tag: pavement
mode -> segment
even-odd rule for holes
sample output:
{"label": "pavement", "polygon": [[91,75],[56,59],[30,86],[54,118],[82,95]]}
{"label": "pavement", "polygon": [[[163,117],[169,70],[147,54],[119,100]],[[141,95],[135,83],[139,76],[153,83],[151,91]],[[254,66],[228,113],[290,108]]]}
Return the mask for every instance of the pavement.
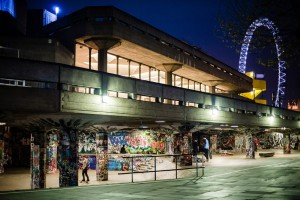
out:
{"label": "pavement", "polygon": [[13,200],[17,199],[28,200],[36,199],[40,200],[55,199],[70,199],[74,200],[81,199],[121,200],[154,199],[162,200],[177,199],[191,200],[200,199],[220,199],[224,200],[263,199],[281,200],[300,199],[300,153],[296,154],[287,154],[275,155],[274,157],[266,158],[247,159],[244,155],[240,156],[218,156],[206,163],[205,173],[203,177],[186,178],[174,180],[149,181],[145,182],[113,184],[103,185],[88,185],[77,187],[51,189],[31,190],[0,192],[0,200]]}

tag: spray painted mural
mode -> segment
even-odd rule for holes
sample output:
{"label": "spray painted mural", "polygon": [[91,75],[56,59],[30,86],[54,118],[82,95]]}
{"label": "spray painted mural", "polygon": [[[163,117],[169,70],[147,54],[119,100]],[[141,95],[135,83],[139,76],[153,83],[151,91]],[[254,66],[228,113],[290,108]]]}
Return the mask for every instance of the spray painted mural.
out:
{"label": "spray painted mural", "polygon": [[31,146],[32,157],[31,158],[32,162],[31,163],[31,176],[32,180],[31,185],[32,189],[36,189],[40,188],[40,168],[39,163],[40,153],[40,149],[39,145],[34,145],[34,143],[32,143]]}
{"label": "spray painted mural", "polygon": [[4,173],[4,162],[5,164],[4,155],[4,139],[3,141],[4,137],[4,129],[1,125],[0,128],[0,174]]}
{"label": "spray painted mural", "polygon": [[96,170],[96,177],[97,181],[103,181],[108,180],[108,171],[107,146],[108,142],[107,141],[107,134],[103,132],[99,129],[95,127],[89,129],[81,130],[78,135],[78,143],[79,149],[78,147],[79,159],[79,166],[81,169],[83,158],[87,158],[89,163],[89,169],[94,170]]}
{"label": "spray painted mural", "polygon": [[98,132],[96,135],[96,147],[97,145],[96,152],[97,152],[96,157],[97,162],[96,167],[96,173],[97,181],[104,181],[108,180],[108,156],[107,152],[108,146],[108,140],[107,133],[103,132]]}
{"label": "spray painted mural", "polygon": [[48,174],[52,174],[57,173],[57,148],[58,144],[57,139],[58,139],[57,137],[58,133],[56,129],[52,129],[54,130],[51,130],[46,133],[47,141],[47,145],[46,162],[46,170]]}
{"label": "spray painted mural", "polygon": [[245,136],[242,134],[236,134],[235,137],[235,151],[238,152],[243,152],[245,148]]}
{"label": "spray painted mural", "polygon": [[78,141],[79,143],[78,152],[80,153],[84,153],[95,154],[96,152],[96,132],[88,130],[83,130],[79,133],[78,137]]}
{"label": "spray painted mural", "polygon": [[266,133],[265,132],[261,133],[255,134],[255,138],[257,139],[258,147],[260,149],[271,149],[276,148],[274,149],[279,149],[283,148],[283,142],[282,144],[283,134],[281,133],[276,132],[270,133]]}
{"label": "spray painted mural", "polygon": [[67,130],[59,132],[58,137],[59,144],[58,147],[58,156],[60,173],[59,176],[59,183],[60,187],[76,186],[78,185],[77,158],[77,142],[76,140],[77,134],[75,130]]}
{"label": "spray painted mural", "polygon": [[[156,130],[134,130],[130,132],[113,132],[109,134],[108,135],[108,152],[111,153],[120,153],[120,150],[123,144],[126,146],[126,152],[132,154],[140,154],[165,153],[165,145],[166,139],[165,134]],[[169,140],[170,143],[174,141],[170,140]]]}
{"label": "spray painted mural", "polygon": [[219,133],[217,140],[217,148],[223,150],[234,150],[235,146],[235,137],[234,133],[230,132],[224,132],[220,134]]}

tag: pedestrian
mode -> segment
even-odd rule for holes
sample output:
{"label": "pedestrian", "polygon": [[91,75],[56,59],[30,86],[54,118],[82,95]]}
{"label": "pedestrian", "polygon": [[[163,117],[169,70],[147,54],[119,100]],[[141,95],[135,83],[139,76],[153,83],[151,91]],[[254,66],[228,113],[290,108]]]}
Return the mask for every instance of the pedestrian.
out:
{"label": "pedestrian", "polygon": [[193,142],[192,147],[192,153],[196,162],[198,162],[198,158],[197,157],[199,150],[198,140],[196,138]]}
{"label": "pedestrian", "polygon": [[208,163],[209,159],[209,141],[205,138],[207,137],[203,137],[204,146],[203,147],[204,156],[206,157],[206,160]]}
{"label": "pedestrian", "polygon": [[193,142],[192,147],[192,152],[193,156],[196,156],[198,153],[198,142],[196,138]]}
{"label": "pedestrian", "polygon": [[120,150],[120,153],[125,154],[126,154],[126,152],[125,145],[123,145]]}
{"label": "pedestrian", "polygon": [[86,183],[89,183],[89,177],[87,172],[88,172],[89,167],[88,160],[87,158],[83,158],[82,167],[82,179],[81,183],[84,182],[85,182],[85,176],[86,178]]}

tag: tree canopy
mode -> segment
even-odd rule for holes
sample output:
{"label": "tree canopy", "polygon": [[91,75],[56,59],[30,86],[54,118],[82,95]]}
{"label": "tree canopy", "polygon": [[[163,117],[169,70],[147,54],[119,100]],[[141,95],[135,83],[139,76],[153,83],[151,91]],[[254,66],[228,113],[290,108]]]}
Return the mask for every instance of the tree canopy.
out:
{"label": "tree canopy", "polygon": [[[223,42],[227,44],[230,48],[234,48],[238,54],[240,52],[244,37],[249,26],[257,19],[265,17],[272,21],[279,30],[279,34],[282,39],[282,45],[281,47],[284,51],[281,58],[287,62],[287,67],[299,67],[300,63],[297,62],[300,52],[300,22],[297,20],[300,19],[300,14],[299,10],[300,6],[300,1],[296,0],[253,0],[247,1],[231,0],[229,1],[223,1],[225,9],[223,9],[218,19],[220,26],[218,32]],[[271,31],[264,27],[259,27],[255,31],[250,44],[249,51],[254,55],[255,63],[262,66],[272,67],[277,68],[277,56],[275,43]]]}

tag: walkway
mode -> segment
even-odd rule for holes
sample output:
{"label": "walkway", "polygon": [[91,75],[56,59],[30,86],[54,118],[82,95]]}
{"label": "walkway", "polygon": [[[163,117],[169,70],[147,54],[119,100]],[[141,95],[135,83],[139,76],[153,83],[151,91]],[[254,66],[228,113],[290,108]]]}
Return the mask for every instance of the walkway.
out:
{"label": "walkway", "polygon": [[207,199],[237,200],[248,199],[299,199],[300,195],[300,154],[292,154],[290,155],[277,156],[269,158],[259,158],[252,160],[236,156],[230,158],[226,157],[220,157],[210,160],[207,164],[204,177],[200,179],[185,179],[166,181],[147,182],[114,184],[110,185],[98,185],[67,188],[38,190],[34,191],[26,191],[4,192],[0,193],[0,200],[11,200],[20,199],[25,200],[37,199],[41,200],[66,199],[80,200],[84,199],[119,200],[147,199],[152,200],[156,199],[160,200],[169,199],[182,199],[186,200]]}

